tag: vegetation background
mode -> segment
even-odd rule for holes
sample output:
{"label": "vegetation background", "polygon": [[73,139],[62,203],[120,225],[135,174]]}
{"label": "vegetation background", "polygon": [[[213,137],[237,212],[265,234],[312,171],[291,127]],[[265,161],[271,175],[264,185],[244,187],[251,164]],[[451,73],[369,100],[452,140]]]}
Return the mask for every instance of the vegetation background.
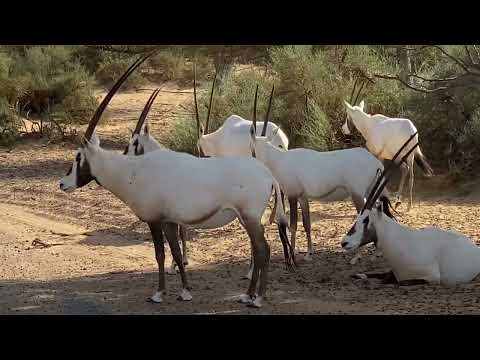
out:
{"label": "vegetation background", "polygon": [[[110,86],[138,55],[155,47],[159,52],[129,78],[122,90],[134,90],[151,83],[173,81],[190,88],[193,80],[192,65],[195,59],[200,87],[209,88],[217,73],[217,90],[211,117],[211,129],[215,131],[231,113],[251,119],[255,85],[259,84],[259,115],[263,117],[271,88],[275,84],[275,99],[270,118],[280,125],[291,139],[291,147],[307,147],[320,150],[331,150],[364,144],[358,132],[348,138],[341,133],[341,126],[346,116],[343,100],[354,101],[358,90],[362,90],[356,101],[366,100],[366,112],[411,119],[419,130],[423,150],[436,168],[455,177],[469,176],[479,168],[480,158],[480,47],[473,45],[444,46],[440,45],[310,46],[174,46],[93,45],[71,46],[0,46],[0,146],[8,146],[27,137],[46,137],[51,141],[75,139],[75,126],[86,123],[97,105],[95,89]],[[180,151],[195,152],[196,125],[193,120],[193,100],[186,105],[188,112],[174,124],[174,130],[161,139],[167,146]],[[205,119],[208,94],[205,90],[199,98],[201,117]],[[27,129],[25,118],[34,125]]]}

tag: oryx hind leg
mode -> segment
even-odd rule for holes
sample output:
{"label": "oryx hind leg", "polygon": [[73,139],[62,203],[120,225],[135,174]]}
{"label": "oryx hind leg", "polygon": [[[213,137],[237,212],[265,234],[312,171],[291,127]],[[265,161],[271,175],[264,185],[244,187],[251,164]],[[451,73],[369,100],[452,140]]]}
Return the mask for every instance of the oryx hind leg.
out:
{"label": "oryx hind leg", "polygon": [[[181,240],[182,246],[182,255],[184,267],[188,266],[187,250],[188,232],[185,226],[179,226],[179,239]],[[166,272],[167,274],[172,275],[176,275],[177,271],[178,268],[174,259],[172,258],[171,266],[170,267]]]}
{"label": "oryx hind leg", "polygon": [[311,236],[311,224],[309,206],[308,198],[304,197],[300,197],[299,202],[301,208],[302,214],[302,218],[303,226],[305,230],[307,239],[308,248],[306,256],[304,258],[304,260],[309,261],[310,261],[312,257],[314,252],[313,247]]}
{"label": "oryx hind leg", "polygon": [[296,236],[298,217],[298,205],[297,207],[298,199],[296,198],[289,198],[290,218],[290,227],[291,239],[290,241],[292,249],[294,251],[294,255],[296,252]]}
{"label": "oryx hind leg", "polygon": [[409,167],[410,165],[409,172],[409,202],[407,211],[409,211],[411,208],[413,204],[413,197],[414,177],[414,157],[412,156],[410,160],[409,158]]}
{"label": "oryx hind leg", "polygon": [[401,203],[401,194],[402,194],[407,175],[408,175],[409,171],[408,165],[404,164],[403,162],[400,166],[401,173],[401,177],[399,185],[396,196],[395,207],[396,209]]}
{"label": "oryx hind leg", "polygon": [[190,293],[190,287],[187,278],[183,262],[183,258],[178,241],[179,229],[179,225],[174,223],[165,223],[164,226],[166,236],[171,250],[172,256],[175,262],[179,269],[182,281],[182,291],[177,299],[183,301],[189,301],[193,298]]}

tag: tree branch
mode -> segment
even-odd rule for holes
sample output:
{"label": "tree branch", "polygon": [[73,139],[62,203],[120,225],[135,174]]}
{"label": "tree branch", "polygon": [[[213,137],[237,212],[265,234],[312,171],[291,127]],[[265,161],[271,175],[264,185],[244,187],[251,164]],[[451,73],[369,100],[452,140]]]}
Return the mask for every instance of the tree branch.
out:
{"label": "tree branch", "polygon": [[466,54],[467,54],[471,64],[475,64],[475,61],[474,61],[470,52],[468,48],[468,45],[464,45],[464,47]]}
{"label": "tree branch", "polygon": [[452,81],[457,79],[463,75],[458,76],[454,76],[449,78],[433,79],[429,78],[425,78],[416,74],[411,73],[409,76],[417,78],[423,81],[430,82],[445,82]]}
{"label": "tree branch", "polygon": [[456,58],[444,50],[441,46],[435,45],[431,45],[431,47],[432,47],[439,50],[446,56],[456,63],[459,66],[464,69],[465,72],[470,73],[470,72],[467,65],[462,61],[461,60]]}
{"label": "tree branch", "polygon": [[405,81],[401,79],[397,76],[386,75],[382,74],[374,74],[373,76],[378,78],[398,81],[404,85],[405,86],[415,91],[417,91],[425,93],[432,93],[447,90],[447,87],[444,86],[432,89],[428,89],[415,87]]}

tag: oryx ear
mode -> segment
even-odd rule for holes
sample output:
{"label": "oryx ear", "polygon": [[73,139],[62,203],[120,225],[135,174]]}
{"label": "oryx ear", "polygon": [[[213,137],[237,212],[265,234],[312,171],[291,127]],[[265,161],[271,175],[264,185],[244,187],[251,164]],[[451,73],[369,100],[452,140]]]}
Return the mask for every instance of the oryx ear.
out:
{"label": "oryx ear", "polygon": [[249,134],[250,132],[250,137],[252,142],[255,143],[256,139],[256,134],[255,129],[253,125],[253,123],[250,127]]}
{"label": "oryx ear", "polygon": [[277,134],[280,129],[278,126],[277,128],[273,130],[271,134],[267,137],[267,141],[269,142],[273,140],[273,139]]}
{"label": "oryx ear", "polygon": [[364,107],[365,105],[364,100],[362,100],[359,105],[358,105],[361,110],[364,111]]}
{"label": "oryx ear", "polygon": [[145,124],[144,128],[143,130],[145,135],[149,135],[149,129],[148,124]]}
{"label": "oryx ear", "polygon": [[89,140],[86,141],[86,146],[89,147],[100,147],[100,140],[95,131],[94,132]]}
{"label": "oryx ear", "polygon": [[346,107],[346,108],[351,110],[352,108],[352,106],[345,100],[344,99],[344,103]]}

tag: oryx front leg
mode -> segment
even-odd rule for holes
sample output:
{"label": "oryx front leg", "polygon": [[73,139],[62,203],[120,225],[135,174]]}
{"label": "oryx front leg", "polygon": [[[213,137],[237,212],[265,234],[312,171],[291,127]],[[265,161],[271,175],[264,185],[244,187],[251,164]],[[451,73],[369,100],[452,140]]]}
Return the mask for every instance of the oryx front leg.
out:
{"label": "oryx front leg", "polygon": [[413,202],[413,196],[414,176],[414,159],[413,156],[409,162],[410,169],[409,167],[409,202],[407,211],[409,211],[411,209]]}
{"label": "oryx front leg", "polygon": [[183,259],[182,255],[178,241],[179,227],[176,223],[165,223],[164,225],[166,237],[170,247],[171,252],[174,260],[179,269],[182,281],[182,286],[183,288],[181,293],[177,299],[183,301],[190,301],[192,298],[185,270],[183,263]]}
{"label": "oryx front leg", "polygon": [[401,177],[399,185],[396,196],[395,207],[396,209],[401,203],[401,197],[403,190],[404,185],[409,172],[408,164],[402,163],[400,166],[401,173]]}
{"label": "oryx front leg", "polygon": [[297,207],[298,199],[296,198],[289,198],[290,216],[290,225],[291,241],[290,239],[291,246],[294,252],[294,256],[296,253],[296,236],[298,217],[298,205]]}
{"label": "oryx front leg", "polygon": [[151,297],[147,300],[155,303],[159,303],[163,301],[163,295],[165,295],[165,276],[164,267],[165,259],[164,244],[162,226],[160,223],[148,223],[151,232],[155,250],[155,255],[158,267],[159,275],[157,292]]}
{"label": "oryx front leg", "polygon": [[302,216],[303,226],[305,230],[306,234],[308,247],[307,254],[304,259],[308,261],[310,261],[312,257],[314,252],[313,250],[313,246],[311,236],[311,227],[309,207],[309,203],[307,197],[303,197],[299,199],[300,206],[302,211]]}

